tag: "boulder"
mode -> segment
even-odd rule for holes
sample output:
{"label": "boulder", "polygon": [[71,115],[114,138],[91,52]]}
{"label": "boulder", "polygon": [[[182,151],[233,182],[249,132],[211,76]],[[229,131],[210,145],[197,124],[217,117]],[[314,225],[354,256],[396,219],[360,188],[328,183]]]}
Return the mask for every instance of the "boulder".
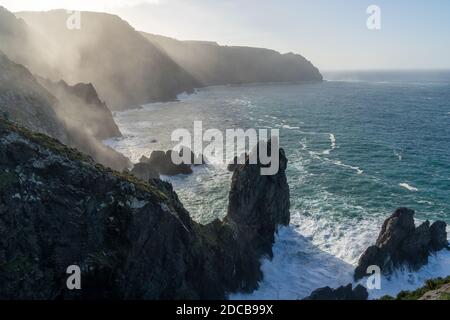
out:
{"label": "boulder", "polygon": [[150,158],[144,159],[140,159],[145,161],[140,163],[144,163],[152,168],[161,175],[172,176],[183,174],[191,174],[193,173],[191,165],[182,163],[183,164],[174,164],[172,161],[172,156],[173,150],[165,151],[156,151],[152,152]]}

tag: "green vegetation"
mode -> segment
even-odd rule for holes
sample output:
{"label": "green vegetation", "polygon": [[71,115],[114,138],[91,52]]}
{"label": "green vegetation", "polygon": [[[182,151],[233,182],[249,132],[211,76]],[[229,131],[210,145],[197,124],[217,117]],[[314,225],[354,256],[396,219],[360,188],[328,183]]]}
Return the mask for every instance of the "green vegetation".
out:
{"label": "green vegetation", "polygon": [[[424,294],[430,291],[436,290],[446,284],[450,283],[450,276],[444,278],[440,278],[429,280],[427,280],[425,286],[414,291],[403,291],[398,294],[396,298],[389,296],[384,296],[379,299],[382,300],[417,300],[421,298]],[[442,300],[450,300],[450,294],[444,294],[441,296]]]}
{"label": "green vegetation", "polygon": [[441,295],[439,299],[440,300],[450,300],[450,293],[445,293]]}

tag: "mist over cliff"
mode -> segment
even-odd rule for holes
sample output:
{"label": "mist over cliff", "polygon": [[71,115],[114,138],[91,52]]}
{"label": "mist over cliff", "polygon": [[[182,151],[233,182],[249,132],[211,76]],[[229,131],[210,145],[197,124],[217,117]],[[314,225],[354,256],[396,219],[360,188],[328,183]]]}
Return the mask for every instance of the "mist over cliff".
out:
{"label": "mist over cliff", "polygon": [[[46,69],[40,66],[38,74],[56,81],[62,79],[70,84],[80,82],[93,83],[100,96],[112,110],[121,110],[136,107],[149,102],[173,100],[182,92],[192,92],[194,88],[212,85],[264,82],[321,81],[322,77],[317,69],[302,56],[290,53],[283,55],[273,50],[245,47],[226,47],[206,42],[186,42],[139,32],[117,16],[104,13],[81,12],[81,28],[72,30],[66,26],[69,15],[64,9],[45,12],[24,12],[16,13],[32,31],[33,45],[41,49],[45,46],[42,64],[52,66]],[[39,68],[34,64],[29,64],[30,68]]]}
{"label": "mist over cliff", "polygon": [[47,12],[26,12],[16,13],[19,17],[23,18],[29,26],[52,44],[51,50],[52,56],[46,57],[54,68],[47,73],[42,75],[54,80],[64,79],[68,83],[88,82],[93,83],[99,94],[111,109],[115,110],[138,106],[149,102],[175,99],[178,94],[185,91],[191,91],[199,85],[192,77],[163,52],[147,40],[130,26],[127,22],[114,15],[101,13],[81,12],[81,29],[70,30],[66,25],[69,16],[65,10],[55,10]]}

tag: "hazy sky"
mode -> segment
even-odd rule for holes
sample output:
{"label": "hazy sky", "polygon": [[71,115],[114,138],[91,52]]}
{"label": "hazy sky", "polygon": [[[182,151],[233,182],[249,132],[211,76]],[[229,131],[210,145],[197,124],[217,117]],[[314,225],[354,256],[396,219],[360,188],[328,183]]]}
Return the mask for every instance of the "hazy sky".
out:
{"label": "hazy sky", "polygon": [[[294,52],[302,54],[323,70],[338,69],[404,69],[443,68],[450,69],[450,0],[254,0],[57,0],[0,0],[0,4],[13,11],[28,10],[45,10],[57,8],[67,8],[83,10],[105,11],[118,14],[137,29],[182,39],[213,40],[225,45],[243,45],[272,48],[282,52]],[[366,12],[369,5],[378,5],[381,10],[381,30],[369,30],[365,24],[369,16]]]}

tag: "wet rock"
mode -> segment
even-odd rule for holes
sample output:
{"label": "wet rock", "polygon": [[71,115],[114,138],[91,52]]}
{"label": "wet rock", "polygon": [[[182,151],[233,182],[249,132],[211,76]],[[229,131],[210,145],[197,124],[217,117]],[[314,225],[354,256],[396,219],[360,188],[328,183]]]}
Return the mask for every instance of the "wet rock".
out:
{"label": "wet rock", "polygon": [[448,246],[445,221],[437,221],[432,226],[428,220],[416,228],[414,222],[414,211],[406,208],[401,208],[396,210],[394,214],[384,222],[383,226],[375,245],[368,248],[362,255],[355,270],[355,279],[359,279],[365,276],[368,267],[372,265],[379,266],[384,274],[390,274],[394,269],[405,265],[413,270],[417,270],[424,265],[428,263],[428,258],[431,253],[441,250]]}

